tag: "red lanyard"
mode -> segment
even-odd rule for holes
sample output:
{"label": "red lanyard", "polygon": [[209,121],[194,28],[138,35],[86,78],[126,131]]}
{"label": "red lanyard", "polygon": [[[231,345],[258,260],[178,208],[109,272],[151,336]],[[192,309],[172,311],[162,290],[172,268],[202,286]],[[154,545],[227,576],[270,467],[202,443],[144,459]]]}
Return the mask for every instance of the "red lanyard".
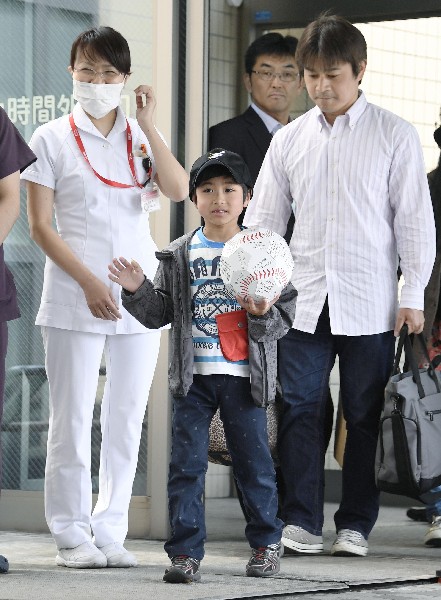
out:
{"label": "red lanyard", "polygon": [[132,135],[129,123],[126,118],[127,127],[126,130],[127,152],[128,161],[130,169],[134,182],[134,184],[124,184],[107,179],[100,175],[92,166],[89,160],[83,143],[74,121],[72,112],[69,116],[69,121],[74,137],[79,149],[87,163],[88,163],[96,177],[109,186],[121,188],[131,188],[136,186],[140,188],[145,186],[139,182],[136,175],[132,151]]}

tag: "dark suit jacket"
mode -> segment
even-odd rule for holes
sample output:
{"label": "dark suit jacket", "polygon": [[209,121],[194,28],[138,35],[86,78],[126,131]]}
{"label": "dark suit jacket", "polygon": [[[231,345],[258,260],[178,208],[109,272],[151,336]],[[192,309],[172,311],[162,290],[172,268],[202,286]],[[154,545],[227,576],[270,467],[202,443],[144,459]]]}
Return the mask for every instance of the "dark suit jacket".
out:
{"label": "dark suit jacket", "polygon": [[264,123],[253,108],[249,107],[243,114],[213,126],[209,130],[208,149],[223,148],[241,155],[245,161],[250,171],[254,183],[255,182],[265,155],[272,139],[272,135],[268,131]]}

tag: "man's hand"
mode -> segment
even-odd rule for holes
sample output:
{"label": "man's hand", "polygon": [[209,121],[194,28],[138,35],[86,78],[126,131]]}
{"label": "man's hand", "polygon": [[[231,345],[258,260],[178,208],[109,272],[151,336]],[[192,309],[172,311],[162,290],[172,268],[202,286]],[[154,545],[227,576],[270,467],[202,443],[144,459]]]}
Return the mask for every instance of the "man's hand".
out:
{"label": "man's hand", "polygon": [[407,308],[400,308],[397,317],[394,331],[394,335],[397,337],[399,334],[402,327],[406,323],[408,326],[408,334],[415,333],[417,334],[422,332],[424,327],[424,312],[420,310]]}

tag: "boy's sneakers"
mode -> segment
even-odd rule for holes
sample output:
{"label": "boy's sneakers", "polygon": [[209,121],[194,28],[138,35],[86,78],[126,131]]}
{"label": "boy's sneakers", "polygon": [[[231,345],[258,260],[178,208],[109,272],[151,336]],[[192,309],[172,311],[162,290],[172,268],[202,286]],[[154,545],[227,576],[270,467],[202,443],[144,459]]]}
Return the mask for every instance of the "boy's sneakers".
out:
{"label": "boy's sneakers", "polygon": [[250,577],[266,577],[277,574],[280,569],[280,558],[281,544],[279,543],[255,549],[252,549],[252,555],[246,566],[246,575]]}
{"label": "boy's sneakers", "polygon": [[[310,533],[299,526],[292,525],[288,525],[284,527],[281,540],[285,548],[285,554],[318,554],[323,552],[323,540],[322,536],[317,536]],[[293,552],[287,552],[287,548]]]}
{"label": "boy's sneakers", "polygon": [[331,549],[331,555],[338,556],[366,556],[368,552],[368,543],[361,533],[348,529],[342,529],[337,533],[337,537]]}
{"label": "boy's sneakers", "polygon": [[433,516],[432,523],[424,537],[424,544],[428,546],[437,547],[441,547],[441,516]]}
{"label": "boy's sneakers", "polygon": [[102,568],[107,566],[107,558],[90,540],[76,547],[59,549],[56,559],[56,563],[58,566],[62,566],[74,568]]}
{"label": "boy's sneakers", "polygon": [[0,573],[4,573],[2,574],[8,573],[9,567],[9,563],[6,557],[0,555]]}
{"label": "boy's sneakers", "polygon": [[171,567],[165,570],[163,580],[170,583],[188,583],[200,581],[201,577],[199,570],[200,561],[185,555],[179,555],[181,556],[176,556],[171,559]]}

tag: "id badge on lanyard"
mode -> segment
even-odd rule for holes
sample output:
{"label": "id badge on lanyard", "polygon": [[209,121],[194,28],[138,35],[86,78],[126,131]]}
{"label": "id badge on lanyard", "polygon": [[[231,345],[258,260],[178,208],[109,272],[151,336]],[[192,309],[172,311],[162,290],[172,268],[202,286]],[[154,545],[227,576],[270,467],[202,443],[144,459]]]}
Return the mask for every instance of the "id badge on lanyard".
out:
{"label": "id badge on lanyard", "polygon": [[141,194],[141,206],[142,212],[147,213],[154,212],[160,210],[160,199],[159,190],[157,184],[152,182],[147,184],[146,188]]}
{"label": "id badge on lanyard", "polygon": [[152,163],[146,152],[146,148],[142,144],[141,149],[145,154],[142,164],[144,169],[147,173],[147,180],[144,185],[144,189],[141,193],[141,209],[143,213],[148,213],[160,210],[160,198],[159,189],[156,183],[152,179]]}

